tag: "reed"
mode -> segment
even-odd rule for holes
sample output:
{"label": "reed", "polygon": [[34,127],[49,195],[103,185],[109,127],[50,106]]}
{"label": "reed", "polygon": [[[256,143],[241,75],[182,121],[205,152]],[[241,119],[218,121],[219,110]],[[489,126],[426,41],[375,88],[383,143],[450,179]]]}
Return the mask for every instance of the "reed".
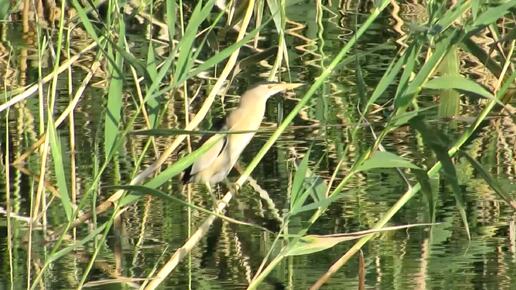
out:
{"label": "reed", "polygon": [[[192,287],[194,252],[216,229],[218,221],[262,233],[268,241],[262,254],[257,254],[246,267],[248,289],[257,289],[277,270],[297,271],[292,258],[341,251],[338,245],[357,239],[319,278],[308,282],[318,290],[371,240],[387,232],[425,226],[432,234],[438,226],[441,196],[436,194],[441,184],[449,188],[466,239],[475,240],[468,199],[464,191],[462,165],[475,172],[504,205],[516,210],[515,194],[467,147],[474,143],[483,127],[497,127],[489,118],[498,114],[514,115],[513,99],[515,78],[513,18],[516,0],[501,1],[496,5],[478,1],[426,1],[426,22],[403,31],[396,25],[394,32],[406,34],[395,42],[368,47],[369,35],[389,12],[399,13],[398,1],[357,1],[353,33],[330,55],[325,49],[327,28],[322,15],[334,13],[330,4],[315,1],[316,14],[309,28],[319,30],[311,39],[299,34],[289,16],[295,7],[288,1],[157,1],[69,1],[44,9],[25,0],[21,9],[12,1],[0,2],[0,24],[4,29],[9,21],[22,20],[25,46],[0,55],[0,69],[5,70],[0,108],[3,130],[2,175],[5,197],[0,205],[6,218],[8,259],[1,260],[13,287],[25,276],[23,288],[36,289],[46,284],[55,264],[70,259],[82,262],[77,282],[71,284],[78,289],[91,285],[92,273],[106,252],[114,255],[116,271],[104,271],[115,281],[143,289],[157,289],[167,278],[175,283],[184,283],[171,274],[188,258],[188,284]],[[288,111],[239,174],[233,186],[213,205],[186,187],[177,185],[179,175],[227,133],[199,129],[221,110],[231,88],[245,83],[245,72],[253,70],[266,72],[249,79],[301,81],[308,83],[290,107],[277,106]],[[136,261],[148,230],[146,226],[154,202],[162,201],[188,210],[188,218],[174,216],[172,223],[187,223],[187,233],[178,234],[178,249],[168,249],[140,275],[121,270],[120,253],[107,246],[111,236],[123,235],[121,219],[136,207],[144,212],[132,262]],[[315,225],[352,192],[353,185],[379,170],[393,171],[403,188],[395,202],[384,206],[383,215],[366,218],[366,231],[319,233]],[[275,146],[294,129],[298,118],[319,124],[326,140],[323,152],[314,149],[318,144],[300,150],[303,156],[291,162],[283,213],[254,179],[249,187],[245,184]],[[279,225],[275,231],[225,212],[239,199],[237,192],[258,190]],[[394,226],[394,215],[413,206],[408,203],[421,192],[425,199],[426,222]],[[422,154],[406,156],[386,146],[386,139],[406,130],[411,131]],[[474,101],[482,107],[463,130],[454,135],[448,132],[455,126],[432,126],[435,120],[466,118],[462,105]],[[395,51],[374,83],[368,76],[367,58],[385,51]],[[311,59],[305,64],[316,68],[317,73],[308,77],[292,66],[298,50]],[[461,66],[460,58],[476,59],[486,77],[473,79]],[[21,210],[19,182],[22,173],[31,179],[27,210]],[[36,74],[27,74],[27,46],[34,50],[39,66]],[[366,287],[367,255],[360,253],[359,288]],[[203,134],[213,134],[211,141],[193,150],[190,141]],[[91,91],[97,85],[106,97],[101,104],[91,104]],[[92,140],[81,140],[78,136],[87,115]],[[352,70],[354,83],[351,89],[336,79]],[[93,152],[85,162],[79,151],[86,141]],[[143,26],[144,36],[135,41],[133,23]],[[37,255],[41,236],[48,240],[43,256]],[[24,261],[14,253],[16,247],[25,249]],[[9,68],[22,77],[9,80]],[[38,130],[21,128],[30,120]],[[22,246],[18,225],[27,234]],[[369,8],[366,16],[358,11],[362,4]],[[334,96],[347,88],[351,96]],[[515,154],[506,145],[502,155]],[[487,49],[478,39],[492,41]],[[263,47],[263,37],[274,45]],[[326,166],[333,157],[337,162],[332,167]],[[381,119],[381,129],[371,124]]]}

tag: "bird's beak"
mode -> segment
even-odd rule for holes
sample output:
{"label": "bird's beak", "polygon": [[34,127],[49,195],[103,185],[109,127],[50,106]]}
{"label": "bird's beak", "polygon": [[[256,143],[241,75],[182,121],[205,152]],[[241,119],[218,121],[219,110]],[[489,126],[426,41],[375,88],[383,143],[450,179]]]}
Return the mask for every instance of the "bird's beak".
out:
{"label": "bird's beak", "polygon": [[276,83],[271,86],[269,86],[269,89],[270,95],[275,95],[278,93],[283,92],[297,88],[305,84],[301,83]]}
{"label": "bird's beak", "polygon": [[275,87],[278,91],[282,91],[291,90],[299,87],[304,85],[304,83],[279,83],[275,85]]}

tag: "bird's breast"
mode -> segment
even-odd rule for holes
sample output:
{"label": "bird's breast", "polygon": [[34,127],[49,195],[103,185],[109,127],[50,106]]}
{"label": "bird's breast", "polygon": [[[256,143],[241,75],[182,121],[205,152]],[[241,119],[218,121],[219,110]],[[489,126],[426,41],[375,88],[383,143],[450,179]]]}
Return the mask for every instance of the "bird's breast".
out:
{"label": "bird's breast", "polygon": [[251,107],[240,108],[233,112],[229,121],[231,122],[230,131],[237,132],[229,135],[228,149],[230,153],[232,163],[234,164],[242,152],[249,143],[255,134],[255,132],[245,133],[237,133],[242,131],[257,131],[259,128],[263,119],[265,108],[265,104]]}

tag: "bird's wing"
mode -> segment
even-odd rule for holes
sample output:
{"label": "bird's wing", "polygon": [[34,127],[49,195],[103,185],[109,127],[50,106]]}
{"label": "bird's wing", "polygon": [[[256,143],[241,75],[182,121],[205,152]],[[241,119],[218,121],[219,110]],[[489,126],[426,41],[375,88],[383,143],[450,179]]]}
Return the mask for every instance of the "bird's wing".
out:
{"label": "bird's wing", "polygon": [[226,146],[227,141],[227,137],[224,137],[218,141],[206,152],[195,162],[193,163],[192,168],[190,174],[194,175],[198,172],[203,170],[210,166],[223,151],[225,146]]}
{"label": "bird's wing", "polygon": [[[184,170],[184,174],[182,180],[185,184],[192,181],[192,177],[199,172],[205,169],[213,163],[216,159],[223,151],[226,146],[227,142],[227,136],[225,136],[218,141],[194,163],[186,169]],[[215,134],[208,134],[203,136],[199,142],[200,146],[207,142]],[[218,122],[214,125],[215,130],[226,130],[223,120],[222,122]]]}

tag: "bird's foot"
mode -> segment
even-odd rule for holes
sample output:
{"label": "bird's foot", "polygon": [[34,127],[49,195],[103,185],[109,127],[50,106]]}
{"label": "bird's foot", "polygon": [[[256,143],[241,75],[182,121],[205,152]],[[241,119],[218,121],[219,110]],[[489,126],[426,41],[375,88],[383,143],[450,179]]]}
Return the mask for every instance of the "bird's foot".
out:
{"label": "bird's foot", "polygon": [[227,182],[226,184],[228,188],[228,189],[233,195],[237,195],[237,194],[240,190],[241,188],[239,184],[235,183],[233,183]]}
{"label": "bird's foot", "polygon": [[219,202],[220,196],[221,195],[217,192],[210,192],[210,196],[212,200],[212,208],[215,210],[217,207]]}

